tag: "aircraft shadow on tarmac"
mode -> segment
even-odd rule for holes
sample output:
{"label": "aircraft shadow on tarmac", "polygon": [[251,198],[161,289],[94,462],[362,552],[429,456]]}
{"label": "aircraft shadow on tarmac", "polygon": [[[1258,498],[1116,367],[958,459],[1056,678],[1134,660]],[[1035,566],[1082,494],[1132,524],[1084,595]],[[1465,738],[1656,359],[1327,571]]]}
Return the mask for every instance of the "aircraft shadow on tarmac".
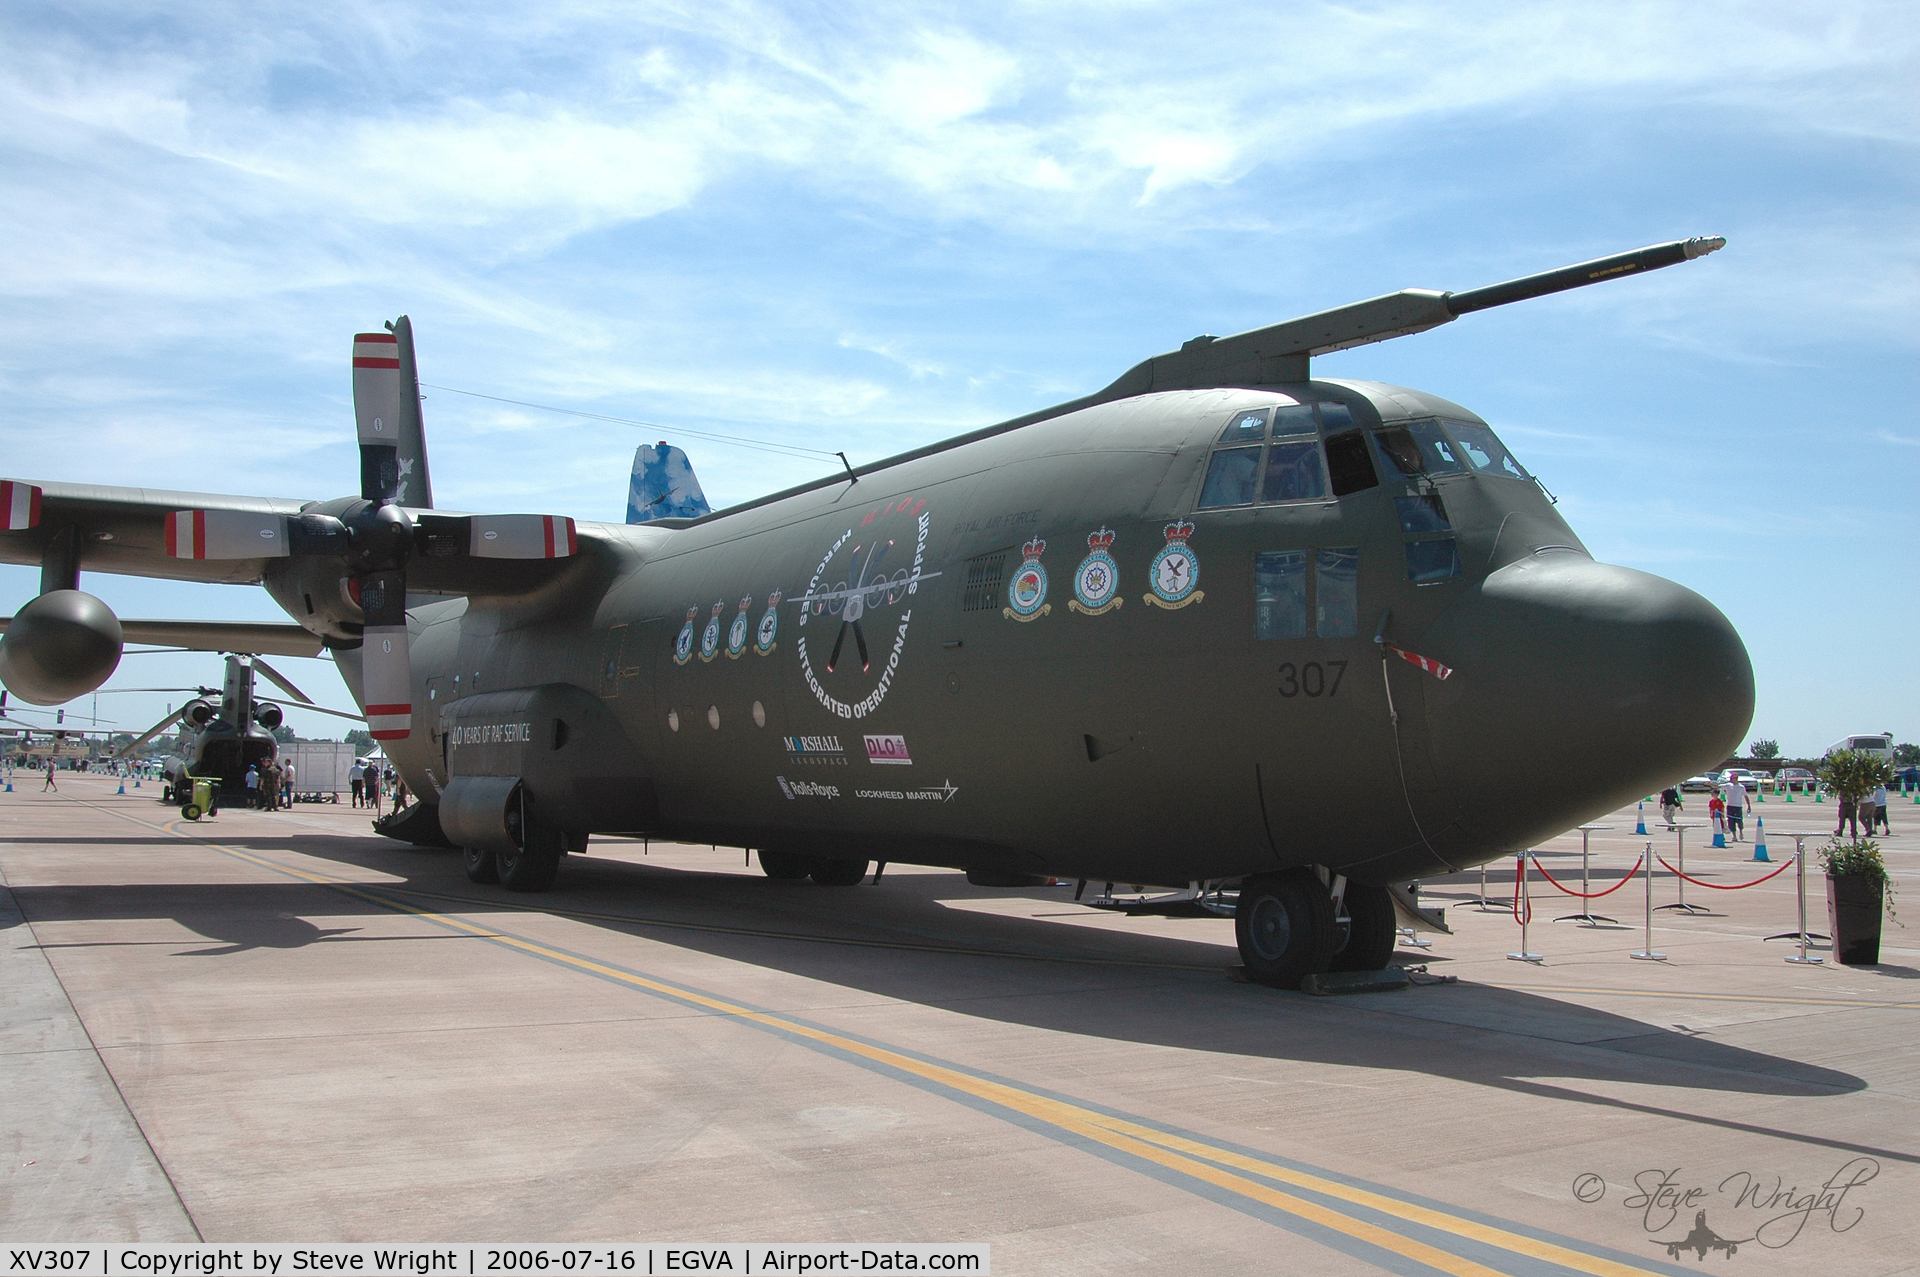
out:
{"label": "aircraft shadow on tarmac", "polygon": [[[363,879],[353,889],[422,909],[464,914],[550,913],[654,942],[971,1017],[1086,1037],[1312,1064],[1400,1070],[1523,1094],[1642,1113],[1920,1164],[1920,1156],[1590,1093],[1571,1084],[1656,1084],[1707,1092],[1816,1099],[1866,1089],[1857,1076],[1525,992],[1470,984],[1351,998],[1319,999],[1225,979],[1237,957],[1229,932],[1212,942],[1078,927],[1033,918],[956,909],[946,901],[1007,895],[970,887],[955,874],[888,870],[881,886],[842,888],[570,855],[556,891],[532,897],[468,883],[456,854],[353,837],[289,832],[287,836],[220,839],[281,860],[287,852],[400,879]],[[183,959],[355,940],[354,929],[320,926],[330,916],[365,918],[369,905],[354,893],[302,882],[13,887],[18,906],[32,922],[169,918],[220,946],[181,951]],[[460,938],[423,922],[394,941]],[[1057,891],[1062,915],[1072,911],[1068,890]]]}

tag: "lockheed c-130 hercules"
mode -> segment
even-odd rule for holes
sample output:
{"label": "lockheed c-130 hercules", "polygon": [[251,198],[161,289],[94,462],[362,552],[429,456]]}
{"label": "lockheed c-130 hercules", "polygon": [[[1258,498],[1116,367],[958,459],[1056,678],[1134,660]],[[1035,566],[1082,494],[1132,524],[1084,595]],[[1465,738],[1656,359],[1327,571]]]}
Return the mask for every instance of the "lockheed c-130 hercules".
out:
{"label": "lockheed c-130 hercules", "polygon": [[620,526],[547,515],[463,515],[433,509],[409,321],[355,337],[353,378],[362,462],[360,495],[317,502],[19,482],[0,491],[0,558],[43,565],[43,589],[0,640],[0,675],[17,694],[46,703],[99,686],[118,660],[121,623],[77,586],[79,570],[263,585],[298,626],[246,626],[201,640],[215,650],[332,650],[350,690],[421,803],[384,833],[463,848],[472,879],[537,891],[598,831],[752,848],[769,876],[850,886],[877,860],[961,867],[978,883],[1019,886],[1041,875],[1183,888],[1199,907],[1231,911],[1249,975],[1285,987],[1317,971],[1383,967],[1395,946],[1394,885],[1475,865],[1555,834],[1727,755],[1749,724],[1755,691],[1745,647],[1718,609],[1673,581],[1594,561],[1537,482],[1477,415],[1436,395],[1375,382],[1311,377],[1312,356],[1437,327],[1469,312],[1686,261],[1723,246],[1714,238],[1673,242],[1468,292],[1404,291],[1226,338],[1198,337],[1086,397],[714,513],[700,500],[667,503],[673,516]]}

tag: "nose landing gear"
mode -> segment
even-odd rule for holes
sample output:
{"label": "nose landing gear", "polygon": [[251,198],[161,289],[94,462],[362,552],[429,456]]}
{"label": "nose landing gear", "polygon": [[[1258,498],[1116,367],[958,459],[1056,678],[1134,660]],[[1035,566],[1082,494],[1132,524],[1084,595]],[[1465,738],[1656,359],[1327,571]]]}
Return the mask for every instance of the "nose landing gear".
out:
{"label": "nose landing gear", "polygon": [[1235,913],[1236,939],[1249,979],[1278,988],[1298,989],[1306,976],[1335,971],[1376,971],[1385,968],[1395,948],[1395,915],[1391,897],[1386,886],[1345,882],[1338,910],[1326,884],[1309,868],[1297,868],[1248,878],[1241,886]]}

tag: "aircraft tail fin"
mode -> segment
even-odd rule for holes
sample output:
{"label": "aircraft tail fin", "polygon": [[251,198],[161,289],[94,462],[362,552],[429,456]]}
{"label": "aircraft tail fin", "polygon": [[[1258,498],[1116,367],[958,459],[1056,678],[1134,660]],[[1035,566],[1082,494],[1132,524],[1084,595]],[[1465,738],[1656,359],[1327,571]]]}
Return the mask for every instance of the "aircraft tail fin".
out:
{"label": "aircraft tail fin", "polygon": [[636,450],[630,483],[626,523],[635,524],[670,518],[697,518],[712,512],[684,451],[661,440],[657,445],[642,445]]}
{"label": "aircraft tail fin", "polygon": [[358,434],[362,456],[362,496],[371,499],[385,499],[414,508],[433,508],[412,332],[409,318],[403,315],[388,325],[388,332],[355,334],[353,352],[353,386]]}

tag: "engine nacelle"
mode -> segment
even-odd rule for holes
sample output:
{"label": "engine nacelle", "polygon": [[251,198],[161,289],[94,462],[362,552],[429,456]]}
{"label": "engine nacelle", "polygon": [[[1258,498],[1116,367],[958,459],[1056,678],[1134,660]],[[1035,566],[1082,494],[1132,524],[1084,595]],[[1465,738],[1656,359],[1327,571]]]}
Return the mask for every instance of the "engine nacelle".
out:
{"label": "engine nacelle", "polygon": [[254,714],[254,721],[260,726],[270,731],[280,727],[283,721],[283,712],[280,706],[270,703],[262,703],[257,705]]}
{"label": "engine nacelle", "polygon": [[185,721],[197,728],[204,728],[216,718],[218,711],[216,706],[210,702],[203,699],[191,703],[182,709]]}
{"label": "engine nacelle", "polygon": [[120,621],[102,600],[78,590],[54,590],[40,595],[19,610],[0,639],[0,681],[20,699],[39,705],[59,705],[94,691],[112,675],[122,655],[124,637]]}

